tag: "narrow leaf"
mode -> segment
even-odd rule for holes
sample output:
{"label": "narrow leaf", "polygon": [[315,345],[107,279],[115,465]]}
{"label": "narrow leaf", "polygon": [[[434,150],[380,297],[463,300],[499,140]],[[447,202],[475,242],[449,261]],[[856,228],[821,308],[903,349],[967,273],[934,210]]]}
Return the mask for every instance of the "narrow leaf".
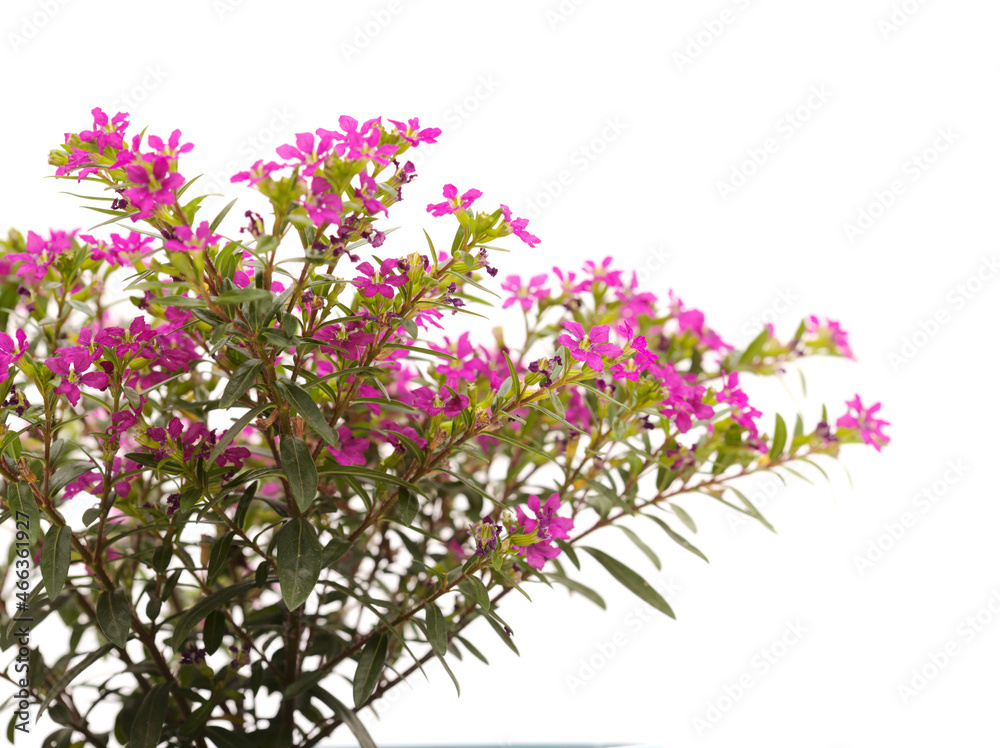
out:
{"label": "narrow leaf", "polygon": [[361,708],[371,695],[379,681],[385,661],[388,645],[388,636],[381,632],[376,634],[367,642],[360,655],[353,683],[353,693],[355,708]]}
{"label": "narrow leaf", "polygon": [[425,621],[427,629],[428,640],[432,648],[437,655],[443,657],[447,650],[447,625],[442,612],[435,603],[432,601],[427,603],[425,610]]}
{"label": "narrow leaf", "polygon": [[125,648],[130,630],[130,604],[124,590],[118,589],[113,592],[102,591],[97,599],[96,611],[98,624],[105,635],[116,647]]}
{"label": "narrow leaf", "polygon": [[332,446],[337,443],[338,438],[331,428],[314,400],[302,387],[289,381],[280,381],[275,384],[279,390],[308,424],[321,436],[326,443]]}
{"label": "narrow leaf", "polygon": [[602,551],[591,547],[583,547],[586,551],[600,563],[613,577],[631,591],[654,608],[675,619],[675,616],[667,601],[640,576],[628,567]]}
{"label": "narrow leaf", "polygon": [[129,748],[155,748],[159,742],[160,737],[165,720],[169,703],[169,684],[161,684],[154,685],[143,699],[134,717],[130,734]]}
{"label": "narrow leaf", "polygon": [[219,409],[227,409],[231,406],[250,389],[263,366],[263,361],[251,358],[239,365],[227,383],[219,402]]}

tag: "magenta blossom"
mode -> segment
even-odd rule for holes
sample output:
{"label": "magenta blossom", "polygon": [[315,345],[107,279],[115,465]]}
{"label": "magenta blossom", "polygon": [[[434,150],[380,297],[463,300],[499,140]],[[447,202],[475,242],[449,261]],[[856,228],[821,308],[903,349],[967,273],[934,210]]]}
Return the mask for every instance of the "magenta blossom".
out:
{"label": "magenta blossom", "polygon": [[[863,442],[872,446],[879,451],[890,442],[890,438],[882,431],[882,427],[890,425],[888,421],[877,418],[874,414],[881,408],[881,403],[876,403],[871,407],[866,409],[862,405],[859,394],[854,399],[846,402],[849,408],[848,412],[837,420],[836,424],[837,428],[854,428],[859,430]],[[856,410],[856,415],[851,414],[850,409]]]}
{"label": "magenta blossom", "polygon": [[249,186],[254,186],[261,181],[269,177],[271,173],[282,168],[282,165],[274,161],[270,161],[265,164],[263,160],[259,159],[246,171],[242,171],[232,176],[230,181],[234,183],[243,181],[247,181]]}
{"label": "magenta blossom", "polygon": [[442,132],[440,128],[428,128],[420,129],[419,118],[411,118],[406,123],[390,119],[389,122],[395,126],[400,137],[412,146],[417,146],[421,143],[436,144],[436,139]]}
{"label": "magenta blossom", "polygon": [[148,144],[153,148],[157,155],[169,157],[175,159],[181,154],[191,151],[195,146],[191,143],[180,145],[181,130],[175,129],[166,143],[160,138],[156,136],[150,135],[147,139]]}
{"label": "magenta blossom", "polygon": [[517,302],[524,311],[530,311],[536,302],[548,297],[549,289],[543,287],[547,279],[547,274],[534,275],[525,285],[519,275],[509,275],[501,286],[502,289],[510,292],[513,295],[504,301],[503,308],[508,308]]}
{"label": "magenta blossom", "polygon": [[347,146],[346,158],[350,160],[362,160],[367,159],[385,167],[389,164],[389,160],[398,149],[398,145],[390,144],[379,145],[382,133],[380,129],[373,126],[368,134],[364,135],[356,131],[348,133],[344,144]]}
{"label": "magenta blossom", "polygon": [[589,275],[591,283],[599,281],[612,288],[621,287],[623,283],[620,270],[610,270],[609,267],[612,262],[612,257],[609,256],[604,259],[600,265],[591,260],[585,261],[583,271]]}
{"label": "magenta blossom", "polygon": [[102,390],[106,389],[111,382],[108,376],[104,371],[87,372],[97,356],[92,355],[85,345],[58,347],[55,357],[46,359],[45,362],[51,372],[62,377],[62,381],[53,389],[55,393],[65,395],[70,404],[75,407],[79,402],[81,394],[80,384]]}
{"label": "magenta blossom", "polygon": [[169,239],[163,244],[166,248],[177,251],[190,251],[203,250],[218,244],[220,237],[211,233],[208,221],[202,221],[194,232],[188,225],[175,226],[174,233],[177,239]]}
{"label": "magenta blossom", "polygon": [[379,212],[388,213],[386,206],[377,198],[379,187],[373,178],[365,172],[360,172],[359,177],[360,186],[355,189],[355,197],[362,202],[369,214],[374,215]]}
{"label": "magenta blossom", "polygon": [[175,191],[184,185],[184,178],[180,173],[170,170],[170,159],[165,156],[158,156],[153,160],[151,169],[140,163],[131,163],[126,166],[126,173],[133,186],[124,190],[124,195],[138,211],[130,216],[133,222],[152,216],[157,205],[173,205],[176,201]]}
{"label": "magenta blossom", "polygon": [[8,380],[8,371],[10,366],[18,361],[23,355],[27,347],[27,341],[25,331],[19,327],[16,332],[17,346],[7,333],[0,331],[0,382]]}
{"label": "magenta blossom", "polygon": [[154,237],[145,236],[133,231],[126,237],[116,234],[111,234],[111,247],[105,242],[88,235],[81,235],[80,238],[92,245],[91,254],[91,259],[98,260],[103,260],[114,266],[126,266],[154,250],[148,250],[149,246],[155,241]]}
{"label": "magenta blossom", "polygon": [[72,245],[72,239],[75,235],[76,231],[68,233],[64,231],[50,230],[50,239],[46,240],[39,235],[29,230],[25,245],[26,252],[8,254],[5,258],[12,265],[19,262],[15,275],[21,278],[25,285],[36,285],[44,279],[52,263],[62,254],[71,249]]}
{"label": "magenta blossom", "polygon": [[370,298],[380,295],[387,299],[392,299],[394,295],[394,289],[406,284],[408,279],[405,273],[400,274],[394,273],[399,263],[398,259],[386,259],[381,264],[379,271],[375,271],[372,265],[368,262],[361,263],[357,268],[361,275],[352,280],[365,297]]}
{"label": "magenta blossom", "polygon": [[333,148],[334,132],[321,130],[316,132],[320,136],[318,142],[313,133],[296,133],[296,145],[294,146],[288,144],[280,146],[276,149],[278,155],[289,161],[285,166],[291,165],[304,167],[301,172],[305,176],[312,176],[320,164]]}
{"label": "magenta blossom", "polygon": [[840,355],[852,360],[856,360],[847,339],[848,333],[840,326],[839,322],[828,318],[821,321],[816,315],[812,315],[806,319],[806,333],[815,337],[818,344],[827,346]]}
{"label": "magenta blossom", "polygon": [[563,326],[571,335],[563,334],[558,338],[558,342],[568,348],[571,356],[576,360],[583,362],[595,371],[602,372],[604,368],[603,356],[614,358],[622,355],[622,350],[619,346],[609,343],[609,325],[594,326],[588,333],[584,334],[582,325],[576,322],[564,321]]}
{"label": "magenta blossom", "polygon": [[110,147],[115,150],[121,150],[124,146],[123,134],[129,123],[127,113],[119,112],[111,119],[99,108],[94,108],[91,112],[94,119],[93,129],[81,131],[79,137],[81,141],[92,143],[96,148],[97,154],[102,155],[105,148]]}
{"label": "magenta blossom", "polygon": [[763,413],[749,405],[748,397],[739,387],[738,373],[734,371],[728,374],[722,373],[723,387],[717,395],[717,400],[721,403],[731,404],[732,408],[731,419],[748,430],[750,439],[756,439],[758,435],[758,430],[754,419],[759,418]]}
{"label": "magenta blossom", "polygon": [[559,494],[553,492],[542,507],[539,497],[535,495],[530,496],[527,504],[536,517],[530,519],[519,505],[516,509],[517,519],[525,535],[536,531],[537,542],[521,547],[513,546],[519,553],[523,553],[529,566],[539,570],[544,566],[546,560],[559,556],[562,551],[551,543],[556,538],[566,540],[570,539],[569,532],[574,525],[573,519],[555,516],[561,505]]}
{"label": "magenta blossom", "polygon": [[540,239],[527,231],[528,218],[512,218],[512,214],[508,206],[501,204],[501,208],[503,212],[503,219],[510,232],[526,243],[530,247],[534,247],[540,243]]}
{"label": "magenta blossom", "polygon": [[477,189],[469,189],[459,197],[457,189],[453,184],[446,184],[443,189],[443,195],[447,200],[437,204],[428,204],[427,209],[433,216],[438,217],[454,213],[460,210],[470,207],[475,200],[482,196],[482,192]]}
{"label": "magenta blossom", "polygon": [[647,349],[647,342],[644,336],[633,336],[633,329],[628,323],[619,326],[618,330],[627,340],[626,347],[623,353],[633,352],[632,358],[614,365],[610,370],[614,379],[627,379],[631,381],[637,381],[640,373],[646,370],[659,359]]}
{"label": "magenta blossom", "polygon": [[456,416],[469,406],[469,398],[463,395],[453,394],[443,387],[436,395],[431,388],[424,386],[411,391],[414,406],[432,416],[442,413],[447,417],[451,418]]}
{"label": "magenta blossom", "polygon": [[370,444],[368,439],[353,436],[349,427],[342,426],[337,429],[340,440],[336,447],[328,446],[327,451],[339,465],[356,466],[364,465],[366,461],[364,455]]}

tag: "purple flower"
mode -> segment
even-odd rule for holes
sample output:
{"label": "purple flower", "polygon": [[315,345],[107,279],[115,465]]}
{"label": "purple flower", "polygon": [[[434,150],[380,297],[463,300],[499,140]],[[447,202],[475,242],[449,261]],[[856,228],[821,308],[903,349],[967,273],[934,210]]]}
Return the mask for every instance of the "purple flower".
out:
{"label": "purple flower", "polygon": [[456,416],[469,406],[469,398],[463,395],[452,394],[443,387],[436,396],[432,389],[426,386],[415,389],[411,393],[414,406],[432,416],[442,413],[447,417],[451,418]]}
{"label": "purple flower", "polygon": [[406,274],[397,274],[393,273],[399,262],[396,258],[383,261],[377,274],[370,262],[362,263],[356,267],[362,274],[351,281],[353,282],[366,298],[372,298],[378,294],[388,299],[392,299],[395,293],[393,289],[405,285],[408,279]]}
{"label": "purple flower", "polygon": [[340,440],[336,447],[328,446],[327,451],[338,464],[347,466],[356,465],[364,465],[366,461],[364,455],[370,444],[368,439],[353,436],[350,428],[343,426],[337,429]]}
{"label": "purple flower", "polygon": [[138,212],[131,215],[132,222],[152,216],[157,205],[173,205],[176,201],[175,191],[184,184],[184,178],[180,173],[170,170],[171,160],[165,156],[157,156],[153,159],[151,169],[141,163],[131,163],[126,166],[126,174],[134,186],[124,190],[124,194],[131,204],[138,208]]}
{"label": "purple flower", "polygon": [[509,229],[510,233],[512,233],[532,248],[540,243],[540,239],[527,231],[528,218],[512,218],[512,214],[508,206],[501,204],[504,221]]}
{"label": "purple flower", "polygon": [[[879,451],[889,443],[890,439],[882,430],[884,426],[890,425],[888,421],[877,418],[874,414],[881,408],[881,403],[875,403],[871,408],[864,408],[858,394],[854,399],[846,402],[849,409],[847,413],[839,418],[836,423],[837,428],[851,428],[858,429],[862,440]],[[856,410],[856,415],[851,414],[850,409]]]}
{"label": "purple flower", "polygon": [[421,142],[430,144],[436,142],[436,138],[441,135],[441,129],[437,128],[428,128],[420,129],[419,118],[411,118],[406,123],[399,121],[389,120],[396,128],[400,137],[412,146],[418,146]]}
{"label": "purple flower", "polygon": [[547,279],[547,274],[540,274],[532,277],[527,284],[523,283],[519,275],[509,275],[500,287],[513,295],[504,301],[503,308],[508,308],[517,302],[524,311],[529,311],[534,306],[535,302],[548,297],[549,289],[543,287]]}
{"label": "purple flower", "polygon": [[428,204],[427,209],[433,216],[438,217],[454,213],[458,211],[469,207],[478,198],[482,196],[482,192],[476,189],[469,189],[459,197],[457,189],[453,184],[446,184],[443,189],[443,196],[448,199],[444,202],[436,204]]}
{"label": "purple flower", "polygon": [[557,341],[568,348],[572,357],[576,360],[583,362],[592,369],[598,372],[602,372],[604,367],[602,356],[608,356],[614,358],[622,355],[622,350],[619,346],[609,343],[609,325],[594,326],[585,336],[581,323],[569,321],[564,321],[562,326],[569,331],[571,335],[561,335]]}
{"label": "purple flower", "polygon": [[558,493],[552,493],[543,507],[538,496],[531,495],[527,503],[535,517],[530,519],[519,505],[516,509],[517,519],[525,534],[536,532],[537,542],[522,547],[514,546],[519,553],[524,552],[528,565],[540,570],[547,559],[555,558],[561,553],[560,549],[552,545],[552,540],[556,538],[569,540],[569,531],[575,526],[571,518],[556,517],[556,513],[562,504]]}
{"label": "purple flower", "polygon": [[249,170],[239,172],[231,177],[231,182],[234,183],[242,181],[247,181],[249,186],[254,186],[261,181],[269,177],[271,173],[282,168],[283,166],[271,160],[265,164],[261,158],[251,166]]}

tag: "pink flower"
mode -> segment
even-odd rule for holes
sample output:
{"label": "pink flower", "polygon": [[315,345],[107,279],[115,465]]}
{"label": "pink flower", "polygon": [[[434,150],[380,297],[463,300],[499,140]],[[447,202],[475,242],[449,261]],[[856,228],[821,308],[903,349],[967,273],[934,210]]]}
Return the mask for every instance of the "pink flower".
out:
{"label": "pink flower", "polygon": [[396,128],[399,136],[406,141],[412,146],[418,146],[421,142],[431,144],[436,142],[436,138],[441,135],[441,129],[437,128],[428,128],[420,129],[419,118],[411,118],[406,123],[399,121],[389,120]]}
{"label": "pink flower", "polygon": [[320,164],[333,148],[334,133],[326,130],[321,130],[316,133],[320,136],[318,143],[313,133],[297,133],[295,146],[287,144],[278,147],[276,151],[279,156],[290,161],[286,166],[291,165],[304,167],[301,172],[305,176],[312,176]]}
{"label": "pink flower", "polygon": [[649,368],[659,379],[665,397],[659,404],[661,414],[675,421],[681,434],[688,432],[693,424],[693,418],[704,420],[711,418],[714,414],[713,408],[702,401],[707,388],[693,383],[698,377],[694,374],[679,374],[670,362],[663,365],[655,364]]}
{"label": "pink flower", "polygon": [[431,417],[442,413],[447,417],[451,418],[456,416],[464,410],[470,404],[467,396],[449,393],[443,386],[437,395],[431,388],[424,386],[411,391],[412,403],[415,407],[425,412]]}
{"label": "pink flower", "polygon": [[746,394],[739,388],[738,373],[734,371],[727,375],[723,371],[723,387],[717,395],[717,400],[721,403],[726,403],[732,406],[731,416],[734,421],[748,430],[751,439],[756,439],[758,435],[758,430],[754,420],[762,415],[761,411],[750,406]]}
{"label": "pink flower", "polygon": [[62,377],[62,381],[54,388],[54,392],[66,396],[71,405],[76,406],[79,402],[81,394],[79,384],[102,390],[106,389],[110,383],[108,375],[103,371],[86,373],[94,361],[100,355],[94,356],[85,345],[63,347],[56,349],[56,356],[45,360],[46,364],[51,372]]}
{"label": "pink flower", "polygon": [[152,253],[145,250],[155,241],[154,237],[145,236],[133,231],[126,237],[116,234],[111,235],[112,244],[110,247],[104,242],[88,235],[80,235],[82,239],[93,245],[91,251],[91,259],[98,260],[103,260],[114,266],[126,266],[147,254]]}
{"label": "pink flower", "polygon": [[76,235],[76,230],[70,233],[52,230],[48,241],[29,230],[25,245],[26,252],[8,254],[5,258],[12,265],[19,262],[15,275],[21,278],[24,285],[36,285],[44,279],[50,266],[58,256],[71,249],[72,245],[72,238]]}
{"label": "pink flower", "polygon": [[535,247],[540,241],[540,239],[527,231],[528,218],[519,218],[513,219],[510,209],[505,205],[501,204],[504,220],[510,232],[526,243],[530,247]]}
{"label": "pink flower", "polygon": [[340,440],[337,446],[328,446],[327,450],[336,462],[341,465],[349,466],[353,465],[357,466],[364,465],[366,461],[364,455],[370,444],[368,439],[353,436],[349,427],[342,426],[337,429]]}
{"label": "pink flower", "polygon": [[571,356],[576,360],[583,362],[592,369],[598,372],[602,372],[604,368],[602,356],[614,358],[622,355],[622,350],[619,346],[609,343],[609,325],[594,326],[588,333],[584,334],[582,325],[576,322],[564,321],[563,326],[571,335],[562,334],[557,341],[568,348]]}
{"label": "pink flower", "polygon": [[523,284],[519,275],[509,275],[502,285],[502,289],[511,292],[513,295],[504,301],[503,308],[507,308],[518,302],[524,311],[528,311],[534,306],[535,302],[548,297],[549,289],[542,287],[547,279],[547,274],[540,274],[532,277],[527,284]]}
{"label": "pink flower", "polygon": [[0,332],[0,382],[8,380],[8,371],[10,366],[18,361],[23,355],[27,348],[27,341],[25,331],[19,327],[16,332],[17,346],[15,347],[14,341],[6,332]]}
{"label": "pink flower", "polygon": [[91,112],[94,119],[93,129],[79,132],[79,137],[81,141],[94,143],[97,154],[102,155],[105,148],[110,147],[118,151],[124,147],[123,134],[129,123],[127,113],[119,112],[110,120],[101,108],[94,108]]}
{"label": "pink flower", "polygon": [[827,318],[821,322],[817,315],[812,315],[806,319],[806,332],[810,335],[815,337],[818,344],[830,348],[840,355],[852,360],[856,360],[847,339],[848,333],[840,327],[839,322]]}
{"label": "pink flower", "polygon": [[282,168],[283,166],[271,160],[265,164],[261,158],[251,166],[249,170],[239,172],[231,177],[231,183],[247,181],[249,186],[254,186],[264,179],[268,178],[271,173]]}
{"label": "pink flower", "polygon": [[718,351],[725,349],[732,349],[732,346],[726,343],[712,330],[705,326],[704,315],[699,309],[688,309],[680,312],[677,316],[680,332],[690,331],[700,344],[711,350]]}
{"label": "pink flower", "polygon": [[208,221],[202,221],[195,232],[188,225],[182,225],[175,227],[174,232],[177,239],[170,239],[165,241],[164,246],[169,249],[181,251],[203,250],[218,244],[220,237],[211,233]]}
{"label": "pink flower", "polygon": [[170,159],[164,156],[158,156],[153,160],[151,169],[144,164],[130,163],[126,168],[126,173],[133,186],[124,190],[124,195],[138,211],[130,216],[133,222],[152,216],[157,205],[173,205],[176,201],[175,191],[184,184],[184,177],[177,172],[170,170]]}
{"label": "pink flower", "polygon": [[635,353],[632,358],[614,365],[610,370],[614,379],[627,379],[631,381],[637,381],[640,373],[646,370],[658,360],[657,356],[648,351],[645,336],[639,336],[633,337],[633,329],[626,323],[618,327],[619,332],[626,337],[627,343],[624,353],[628,353],[630,349]]}
{"label": "pink flower", "polygon": [[160,137],[150,135],[147,139],[148,143],[158,155],[165,156],[175,159],[181,154],[191,151],[195,146],[191,143],[187,143],[179,146],[181,134],[180,129],[174,129],[166,144]]}
{"label": "pink flower", "polygon": [[437,204],[428,204],[427,209],[433,216],[438,217],[454,213],[460,210],[470,207],[475,200],[482,196],[482,192],[476,189],[469,189],[459,197],[457,189],[453,184],[446,184],[443,189],[443,195],[447,200]]}
{"label": "pink flower", "polygon": [[326,224],[334,224],[339,226],[342,220],[343,204],[339,195],[331,191],[331,186],[325,179],[319,176],[314,176],[312,180],[309,198],[302,204],[315,224],[319,225]]}
{"label": "pink flower", "polygon": [[613,271],[608,269],[612,261],[612,257],[608,256],[598,266],[594,261],[589,260],[584,263],[584,271],[591,276],[591,283],[598,281],[602,282],[609,287],[618,287],[623,285],[621,278],[621,270],[615,270]]}
{"label": "pink flower", "polygon": [[350,160],[358,160],[367,159],[384,166],[389,164],[388,157],[392,157],[398,148],[398,145],[391,144],[379,145],[382,133],[379,128],[373,127],[367,135],[363,135],[355,131],[347,134],[345,143],[347,147],[346,158]]}
{"label": "pink flower", "polygon": [[[837,420],[836,424],[837,428],[849,428],[858,429],[863,442],[872,446],[879,451],[890,442],[890,438],[882,432],[882,427],[890,425],[888,421],[879,419],[874,415],[881,407],[881,403],[876,403],[870,408],[863,408],[860,397],[857,393],[854,399],[846,402],[849,408],[848,412]],[[851,415],[851,409],[856,410],[856,415]]]}
{"label": "pink flower", "polygon": [[384,440],[390,444],[398,451],[405,451],[405,447],[397,436],[397,434],[407,438],[414,442],[420,449],[426,449],[428,443],[426,439],[422,438],[414,428],[401,426],[395,422],[386,420],[381,423],[382,429],[386,432],[383,436]]}
{"label": "pink flower", "polygon": [[359,176],[360,187],[355,188],[355,195],[363,204],[368,213],[374,216],[377,212],[383,212],[387,215],[388,211],[384,204],[377,197],[379,187],[373,178],[364,171]]}
{"label": "pink flower", "polygon": [[533,544],[521,547],[513,546],[519,553],[524,553],[528,565],[540,570],[548,559],[556,558],[562,551],[551,543],[556,538],[566,540],[570,539],[569,532],[574,526],[573,519],[554,516],[562,504],[558,494],[553,492],[542,507],[539,496],[531,495],[527,503],[535,517],[530,519],[519,505],[516,509],[517,519],[525,535],[536,531],[537,541]]}
{"label": "pink flower", "polygon": [[564,294],[574,295],[583,291],[589,290],[591,284],[591,280],[584,280],[576,283],[576,274],[568,270],[565,274],[559,267],[553,267],[553,272],[559,280],[561,285],[561,289]]}
{"label": "pink flower", "polygon": [[392,299],[395,293],[393,289],[405,285],[408,279],[407,274],[397,274],[393,272],[400,262],[396,259],[386,259],[381,265],[377,273],[369,262],[362,263],[356,267],[362,274],[351,281],[361,291],[365,298],[372,298],[376,295],[380,295],[387,299]]}

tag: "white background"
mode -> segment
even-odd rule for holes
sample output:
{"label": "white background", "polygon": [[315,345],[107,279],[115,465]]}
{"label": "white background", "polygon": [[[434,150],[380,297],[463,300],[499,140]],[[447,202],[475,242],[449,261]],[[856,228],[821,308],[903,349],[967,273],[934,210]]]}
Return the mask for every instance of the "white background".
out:
{"label": "white background", "polygon": [[[176,126],[197,146],[182,162],[182,173],[232,174],[304,131],[336,127],[338,115],[418,117],[445,134],[418,164],[420,174],[390,222],[407,226],[388,243],[398,254],[421,248],[420,226],[450,236],[422,210],[447,182],[483,190],[485,206],[507,202],[543,242],[502,258],[501,273],[531,274],[612,254],[619,267],[639,270],[656,294],[673,288],[729,341],[745,344],[765,313],[785,336],[810,312],[841,320],[860,362],[806,362],[809,397],[804,402],[796,375],[755,388],[769,427],[775,409],[814,425],[824,401],[834,417],[853,394],[882,402],[893,443],[880,454],[861,446],[843,451],[855,488],[836,464],[826,463],[835,490],[796,481],[775,492],[773,479],[749,483],[748,492],[776,493],[760,505],[780,534],[732,522],[703,496],[680,501],[700,524],[695,542],[711,559],[710,566],[679,549],[652,525],[637,526],[666,562],[660,574],[610,530],[601,543],[671,592],[678,620],[635,618],[636,601],[591,562],[584,568],[609,602],[606,613],[563,593],[533,588],[534,603],[512,598],[504,611],[522,654],[518,660],[486,629],[472,632],[493,666],[470,659],[456,666],[462,697],[437,667],[365,723],[383,744],[632,741],[675,746],[774,746],[994,745],[1000,647],[1000,584],[996,536],[1000,511],[990,475],[997,444],[995,395],[997,279],[966,285],[995,258],[999,139],[997,28],[1000,6],[985,0],[795,2],[431,2],[197,2],[145,3],[6,0],[0,15],[4,153],[0,229],[87,228],[97,221],[50,179],[45,155],[69,131],[89,127],[92,106],[131,111],[133,127],[165,136]],[[862,212],[879,216],[859,237],[847,234]],[[719,187],[741,169],[752,174],[728,196]],[[953,655],[937,674],[929,657],[950,645]],[[880,210],[877,200],[898,180],[891,206]],[[920,325],[937,314],[946,321],[928,334]],[[912,682],[915,667],[932,673],[922,688]],[[783,650],[789,626],[806,629]],[[765,671],[760,650],[780,655]]]}

